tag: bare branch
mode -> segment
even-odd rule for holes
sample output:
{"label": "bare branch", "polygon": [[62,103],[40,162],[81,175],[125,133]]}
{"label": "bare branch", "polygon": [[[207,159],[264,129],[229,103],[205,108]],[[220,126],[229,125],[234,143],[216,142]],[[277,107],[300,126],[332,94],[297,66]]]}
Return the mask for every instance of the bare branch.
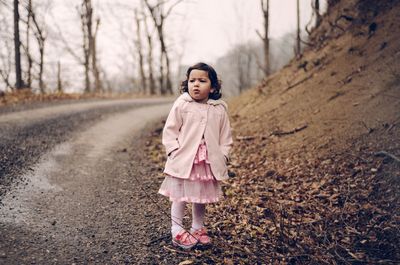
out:
{"label": "bare branch", "polygon": [[164,16],[164,18],[168,17],[172,11],[174,7],[183,1],[184,0],[177,0],[175,3],[170,6],[170,8],[169,8]]}
{"label": "bare branch", "polygon": [[72,55],[76,61],[80,64],[84,64],[84,61],[80,58],[82,57],[78,55],[73,48],[70,47],[68,42],[64,36],[58,24],[56,23],[55,22],[55,26],[57,30],[57,33],[64,45],[64,47],[70,55]]}
{"label": "bare branch", "polygon": [[258,30],[256,30],[256,33],[261,39],[262,40],[264,41],[265,40],[265,36],[264,38]]}

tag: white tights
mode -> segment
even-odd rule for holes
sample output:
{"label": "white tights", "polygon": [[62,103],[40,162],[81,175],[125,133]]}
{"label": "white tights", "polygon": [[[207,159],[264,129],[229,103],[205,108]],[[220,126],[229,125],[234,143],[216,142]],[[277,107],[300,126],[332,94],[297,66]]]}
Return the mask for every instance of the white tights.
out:
{"label": "white tights", "polygon": [[[176,201],[172,202],[171,211],[172,224],[171,228],[171,232],[173,236],[174,236],[180,232],[183,228],[183,219],[184,213],[186,206],[187,202],[174,202]],[[192,204],[192,223],[191,232],[192,232],[203,227],[204,222],[205,210],[205,204],[193,203]]]}

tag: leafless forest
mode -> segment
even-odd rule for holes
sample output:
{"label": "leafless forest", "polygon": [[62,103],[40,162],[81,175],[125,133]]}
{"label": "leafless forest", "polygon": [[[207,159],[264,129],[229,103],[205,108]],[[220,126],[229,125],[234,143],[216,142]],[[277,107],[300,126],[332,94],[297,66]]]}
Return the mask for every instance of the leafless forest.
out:
{"label": "leafless forest", "polygon": [[[194,2],[179,0],[160,1],[142,0],[110,3],[106,1],[83,0],[70,2],[43,0],[1,0],[0,5],[0,89],[2,93],[26,89],[42,94],[69,92],[90,93],[129,92],[147,95],[163,95],[177,93],[179,82],[187,66],[182,65],[182,58],[187,44],[184,36],[188,29],[182,26],[179,37],[172,37],[171,20],[178,24],[184,24],[185,16],[175,10],[178,6],[193,5]],[[322,18],[319,0],[308,1],[313,12],[306,28],[300,28],[295,32],[288,33],[280,39],[271,39],[268,34],[270,25],[269,20],[269,1],[261,0],[259,6],[264,21],[261,32],[256,31],[260,38],[256,41],[251,41],[234,46],[216,60],[215,66],[223,78],[226,89],[225,95],[235,95],[253,86],[288,62],[296,54],[300,54],[302,49],[308,45],[307,40],[309,31],[319,25]],[[111,42],[103,44],[105,29],[111,25],[118,30],[114,34],[118,35],[124,47],[113,66],[101,52],[99,45],[103,50],[114,49],[115,43]],[[236,7],[237,20],[240,26],[241,21],[240,8]],[[68,20],[63,18],[62,14],[69,13]],[[292,6],[299,5],[299,1],[294,1]]]}

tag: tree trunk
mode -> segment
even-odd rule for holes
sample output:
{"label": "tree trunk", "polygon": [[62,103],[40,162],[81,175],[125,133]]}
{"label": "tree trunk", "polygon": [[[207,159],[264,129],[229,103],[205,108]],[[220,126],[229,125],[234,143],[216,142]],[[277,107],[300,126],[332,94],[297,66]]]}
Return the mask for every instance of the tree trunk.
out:
{"label": "tree trunk", "polygon": [[173,94],[172,87],[171,77],[170,70],[170,62],[169,57],[167,53],[166,48],[164,54],[165,55],[166,65],[166,92],[170,94],[171,95]]}
{"label": "tree trunk", "polygon": [[297,25],[296,48],[296,56],[299,56],[301,52],[301,47],[300,28],[300,7],[299,0],[297,0]]}
{"label": "tree trunk", "polygon": [[148,46],[148,57],[147,55],[148,62],[149,80],[148,84],[150,95],[154,95],[156,92],[156,85],[153,72],[153,44],[152,39],[147,23],[146,19],[144,20],[145,24],[146,31]]}
{"label": "tree trunk", "polygon": [[[39,86],[41,93],[44,94],[45,92],[45,84],[43,80],[44,66],[44,62],[45,42],[46,38],[43,32],[43,30],[40,26],[36,18],[36,14],[34,12],[31,5],[30,5],[28,11],[33,22],[36,30],[36,32],[34,35],[37,41],[37,42],[39,49],[40,58],[39,65],[39,77],[38,75]],[[31,0],[28,1],[31,2]]]}
{"label": "tree trunk", "polygon": [[164,46],[165,46],[164,42],[162,26],[163,23],[161,23],[161,25],[156,26],[160,43],[160,61],[159,70],[160,74],[159,79],[159,91],[161,95],[165,95],[166,93],[164,77]]}
{"label": "tree trunk", "polygon": [[[166,86],[161,89],[161,94],[163,95],[167,93],[172,94],[173,94],[172,89],[172,84],[170,74],[170,63],[167,50],[166,48],[163,30],[163,26],[157,28],[160,42],[160,46],[161,50],[160,49],[161,55],[161,64],[160,71],[163,70],[163,65],[165,61],[166,68],[165,79],[165,83],[164,80],[164,72],[160,72],[162,73],[162,82],[164,86]],[[160,86],[161,84],[161,78],[160,80]]]}
{"label": "tree trunk", "polygon": [[100,77],[100,71],[98,67],[97,60],[96,43],[97,33],[101,19],[97,19],[95,29],[93,33],[93,11],[92,4],[91,0],[83,0],[82,5],[81,3],[82,9],[80,10],[81,20],[81,24],[83,35],[83,48],[84,56],[83,65],[85,69],[85,93],[91,92],[91,84],[90,73],[94,74],[93,75],[94,81],[94,91],[98,92],[102,91],[102,85]]}
{"label": "tree trunk", "polygon": [[141,29],[141,23],[139,18],[137,9],[135,9],[136,30],[137,32],[136,49],[138,53],[139,59],[139,67],[141,82],[141,88],[140,90],[145,94],[147,93],[146,80],[146,78],[144,70],[144,59],[142,51]]}
{"label": "tree trunk", "polygon": [[248,88],[252,85],[251,82],[251,74],[252,58],[253,58],[249,47],[247,51],[246,49],[247,60],[246,77],[246,88]]}
{"label": "tree trunk", "polygon": [[269,45],[269,0],[263,1],[265,0],[260,0],[262,12],[263,12],[264,22],[264,36],[262,36],[262,34],[257,31],[256,32],[261,39],[263,43],[264,58],[264,62],[262,67],[260,67],[264,73],[265,76],[268,76],[270,73],[270,66]]}
{"label": "tree trunk", "polygon": [[[264,42],[263,40],[264,46],[264,72],[267,77],[270,73],[270,68],[269,49],[269,0],[267,0],[265,6],[263,6],[264,22]],[[263,2],[263,0],[262,0],[262,4]]]}
{"label": "tree trunk", "polygon": [[149,77],[149,90],[151,95],[157,94],[156,93],[156,85],[153,72],[153,62],[152,45],[151,36],[148,36],[149,47],[148,56]]}
{"label": "tree trunk", "polygon": [[19,2],[18,0],[14,0],[14,36],[15,56],[15,67],[16,81],[15,88],[17,89],[21,89],[25,86],[24,85],[22,78],[21,59],[20,47],[21,45],[20,39],[19,24],[20,17],[19,16]]}
{"label": "tree trunk", "polygon": [[162,53],[160,58],[159,73],[159,91],[161,95],[163,95],[165,94],[164,79],[164,72],[163,59],[163,55]]}
{"label": "tree trunk", "polygon": [[90,4],[90,0],[83,0],[82,4],[81,17],[81,25],[83,36],[83,41],[82,45],[84,58],[83,62],[85,79],[85,84],[84,93],[89,93],[91,90],[90,69],[90,49],[89,38],[90,40],[88,29],[89,29],[88,24],[92,24],[89,21]]}
{"label": "tree trunk", "polygon": [[60,61],[58,61],[57,66],[57,89],[58,93],[63,93],[62,81],[61,76],[61,65]]}
{"label": "tree trunk", "polygon": [[32,5],[32,1],[30,0],[28,0],[28,6],[27,8],[28,12],[27,16],[26,39],[26,51],[28,63],[27,80],[27,87],[32,88],[32,69],[33,61],[31,56],[30,55],[30,31],[31,23]]}
{"label": "tree trunk", "polygon": [[[85,4],[86,26],[87,37],[88,49],[88,76],[90,73],[90,69],[93,69],[93,60],[92,53],[93,55],[94,44],[92,36],[92,15],[93,13],[92,4],[91,0],[84,0]],[[97,89],[95,86],[94,91],[98,90]],[[91,58],[92,60],[92,65],[90,65],[91,63]]]}
{"label": "tree trunk", "polygon": [[100,77],[100,72],[98,67],[97,54],[97,50],[96,45],[98,28],[100,24],[100,19],[97,19],[96,24],[96,26],[94,34],[91,38],[90,36],[91,42],[91,51],[90,51],[92,58],[92,69],[94,78],[95,86],[95,91],[98,93],[103,91],[102,83]]}
{"label": "tree trunk", "polygon": [[90,55],[88,46],[87,33],[85,27],[84,17],[83,19],[82,17],[82,21],[83,39],[83,47],[84,57],[84,61],[83,66],[84,64],[85,78],[85,86],[84,93],[89,93],[91,84],[89,73],[90,73]]}
{"label": "tree trunk", "polygon": [[39,68],[39,87],[42,94],[46,93],[45,92],[45,84],[43,80],[44,66],[44,41],[39,48],[40,57]]}

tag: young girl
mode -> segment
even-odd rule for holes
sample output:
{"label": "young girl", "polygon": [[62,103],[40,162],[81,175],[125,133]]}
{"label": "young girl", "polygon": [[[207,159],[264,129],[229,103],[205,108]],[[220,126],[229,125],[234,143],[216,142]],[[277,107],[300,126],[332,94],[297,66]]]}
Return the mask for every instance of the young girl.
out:
{"label": "young girl", "polygon": [[[217,202],[222,193],[218,182],[228,178],[226,162],[228,161],[228,154],[232,144],[231,132],[226,103],[220,99],[221,95],[221,85],[216,72],[212,67],[204,63],[199,63],[187,69],[186,78],[181,85],[182,95],[175,101],[166,121],[162,137],[162,141],[168,156],[164,171],[166,175],[158,193],[168,197],[172,201],[171,212],[172,222],[171,231],[173,244],[188,250],[196,244],[209,244],[210,240],[204,227],[205,204]],[[192,226],[190,231],[184,230],[182,221],[185,208],[187,203],[192,203]]]}

